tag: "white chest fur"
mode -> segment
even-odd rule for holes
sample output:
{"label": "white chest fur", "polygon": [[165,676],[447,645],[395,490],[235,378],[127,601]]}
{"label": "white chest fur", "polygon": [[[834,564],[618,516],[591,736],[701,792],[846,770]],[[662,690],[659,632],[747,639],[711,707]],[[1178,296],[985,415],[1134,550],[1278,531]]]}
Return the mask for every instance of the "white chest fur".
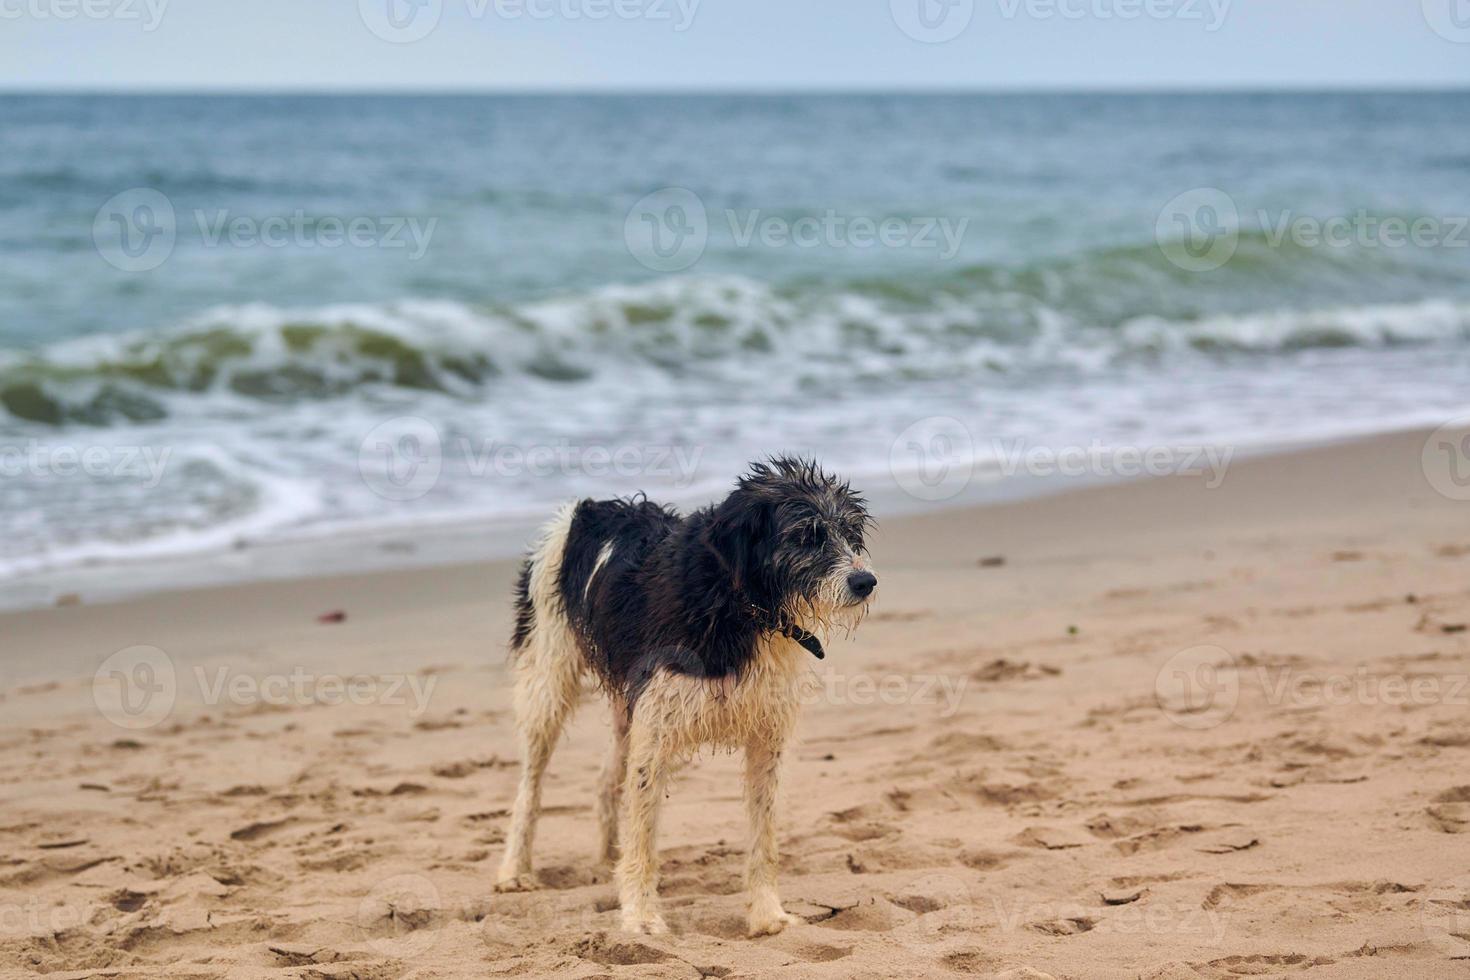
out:
{"label": "white chest fur", "polygon": [[790,735],[802,700],[803,682],[808,676],[808,652],[785,636],[772,635],[763,640],[752,663],[738,682],[733,679],[705,679],[663,672],[640,694],[635,711],[675,755],[691,754],[706,744],[734,748],[757,743],[779,747]]}

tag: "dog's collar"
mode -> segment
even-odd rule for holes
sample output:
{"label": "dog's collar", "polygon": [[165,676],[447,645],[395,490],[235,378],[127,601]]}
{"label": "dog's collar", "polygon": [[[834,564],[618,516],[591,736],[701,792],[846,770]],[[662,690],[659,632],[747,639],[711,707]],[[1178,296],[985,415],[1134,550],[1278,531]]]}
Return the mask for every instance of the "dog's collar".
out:
{"label": "dog's collar", "polygon": [[820,641],[814,634],[798,626],[791,626],[781,630],[782,634],[793,640],[818,659],[821,660],[825,658],[825,652]]}
{"label": "dog's collar", "polygon": [[795,624],[767,625],[776,617],[762,609],[747,598],[746,602],[751,616],[758,624],[781,634],[796,642],[819,660],[825,659],[825,651],[819,639],[809,631]]}

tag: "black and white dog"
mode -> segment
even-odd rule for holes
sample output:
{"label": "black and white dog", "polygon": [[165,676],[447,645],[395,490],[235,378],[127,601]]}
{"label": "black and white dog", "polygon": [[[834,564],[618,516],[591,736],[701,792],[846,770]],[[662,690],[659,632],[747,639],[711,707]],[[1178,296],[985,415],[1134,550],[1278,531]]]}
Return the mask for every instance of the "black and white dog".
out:
{"label": "black and white dog", "polygon": [[[514,701],[523,767],[497,891],[533,888],[531,853],[545,769],[586,674],[594,676],[611,700],[614,736],[598,796],[599,860],[616,866],[623,928],[644,934],[668,931],[657,907],[658,865],[655,843],[657,812],[670,774],[704,744],[745,750],[745,797],[752,834],[746,876],[750,899],[748,926],[752,936],[778,933],[792,920],[778,898],[775,805],[779,761],[794,724],[806,658],[824,656],[820,638],[835,627],[850,631],[862,621],[877,583],[866,556],[865,534],[871,522],[862,497],[809,461],[782,457],[755,464],[723,502],[685,516],[642,499],[582,501],[563,508],[520,569],[512,650],[516,679]],[[617,847],[620,799],[625,842]]]}

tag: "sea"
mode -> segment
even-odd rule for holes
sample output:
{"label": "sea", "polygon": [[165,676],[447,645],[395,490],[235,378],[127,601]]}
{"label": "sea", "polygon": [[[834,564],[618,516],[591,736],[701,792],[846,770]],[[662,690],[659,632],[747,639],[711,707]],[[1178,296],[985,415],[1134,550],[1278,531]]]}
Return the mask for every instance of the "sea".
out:
{"label": "sea", "polygon": [[561,499],[641,492],[689,506],[718,497],[752,458],[807,453],[869,493],[884,513],[1057,488],[1059,472],[1099,480],[1191,465],[1205,447],[1243,453],[1444,422],[1470,410],[1470,91],[1177,94],[0,95],[0,605],[46,604],[68,588],[99,596],[141,588],[482,557],[513,551]]}

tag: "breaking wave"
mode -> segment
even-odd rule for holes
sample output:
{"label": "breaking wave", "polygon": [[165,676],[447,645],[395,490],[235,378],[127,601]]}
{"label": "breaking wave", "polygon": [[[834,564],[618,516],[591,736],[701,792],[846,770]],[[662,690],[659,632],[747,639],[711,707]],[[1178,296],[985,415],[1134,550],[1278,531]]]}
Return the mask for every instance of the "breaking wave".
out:
{"label": "breaking wave", "polygon": [[981,274],[972,271],[928,293],[923,303],[893,282],[779,288],[739,277],[679,278],[511,305],[424,301],[288,309],[262,304],[215,308],[169,329],[124,335],[96,335],[26,351],[0,351],[0,405],[13,420],[44,425],[107,425],[156,420],[211,404],[238,411],[385,391],[427,392],[480,401],[528,384],[571,387],[636,382],[677,393],[691,386],[763,386],[798,391],[862,382],[867,385],[1036,371],[1095,371],[1146,358],[1243,354],[1267,355],[1321,348],[1461,344],[1470,339],[1470,303],[1447,300],[1234,313],[1161,315],[1121,309],[1107,313],[1048,302],[1034,281],[1004,282],[991,270],[982,289],[959,287]]}

